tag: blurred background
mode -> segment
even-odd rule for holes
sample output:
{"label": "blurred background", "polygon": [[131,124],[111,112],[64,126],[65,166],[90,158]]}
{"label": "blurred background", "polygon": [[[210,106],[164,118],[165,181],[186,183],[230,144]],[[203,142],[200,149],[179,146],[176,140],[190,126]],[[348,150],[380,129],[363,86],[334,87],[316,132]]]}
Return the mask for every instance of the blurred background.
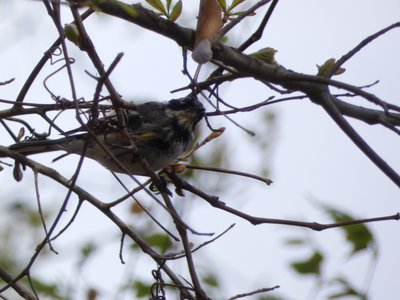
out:
{"label": "blurred background", "polygon": [[[271,186],[246,178],[201,171],[187,174],[190,181],[205,192],[216,195],[230,206],[254,216],[324,223],[334,222],[326,207],[333,207],[356,218],[368,218],[396,214],[400,209],[398,188],[362,154],[321,108],[306,99],[279,103],[248,113],[238,113],[232,116],[235,121],[257,134],[253,138],[223,117],[210,117],[212,127],[227,127],[223,135],[198,151],[195,157],[199,164],[223,167],[268,177],[274,182]],[[201,199],[187,195],[181,198],[175,195],[173,200],[189,225],[199,232],[219,234],[235,222],[234,228],[217,240],[195,253],[194,260],[214,299],[225,299],[238,293],[279,285],[280,289],[268,295],[281,299],[326,299],[341,290],[333,279],[345,278],[352,287],[368,293],[368,299],[396,299],[400,292],[398,281],[400,274],[400,244],[399,223],[392,221],[367,224],[374,241],[365,251],[351,255],[353,249],[342,229],[332,229],[320,232],[280,225],[254,225],[213,207]],[[124,246],[124,265],[119,258],[120,232],[109,220],[88,203],[84,203],[72,225],[53,244],[59,255],[46,250],[32,267],[32,276],[49,289],[49,300],[59,295],[72,299],[88,299],[89,291],[97,294],[97,299],[139,299],[140,295],[132,292],[131,288],[153,283],[151,270],[156,268],[155,262],[143,255],[127,240]],[[317,74],[317,66],[330,58],[339,58],[368,36],[399,20],[400,2],[396,0],[378,1],[334,1],[279,1],[261,40],[248,49],[247,54],[268,46],[277,49],[276,60],[287,69],[306,74]],[[162,101],[184,96],[186,92],[171,94],[171,90],[185,86],[190,82],[182,73],[182,51],[173,41],[129,23],[97,12],[84,23],[106,68],[121,51],[125,56],[110,77],[123,99],[138,102],[153,100]],[[43,54],[59,35],[40,0],[0,0],[0,82],[15,77],[15,82],[0,87],[0,99],[14,100],[29,74]],[[18,274],[28,262],[36,246],[44,236],[37,209],[33,171],[27,169],[21,182],[14,181],[11,167],[5,166],[0,175],[0,232],[1,236],[0,265]],[[393,30],[371,43],[345,64],[346,72],[335,79],[357,86],[380,82],[367,90],[384,100],[398,105],[400,81],[400,31]],[[85,159],[77,184],[103,201],[110,202],[124,195],[125,191],[108,171],[93,161]],[[349,119],[356,130],[395,170],[400,171],[399,137],[381,126],[372,126]],[[221,86],[219,91],[221,98],[237,107],[254,104],[278,95],[256,80],[245,79]],[[92,99],[97,82],[83,71],[97,75],[87,56],[73,44],[68,43],[69,54],[76,60],[72,66],[79,98]],[[40,201],[50,223],[66,196],[68,190],[44,176],[39,176]],[[114,210],[122,219],[144,235],[158,231],[145,214],[134,210],[134,202],[130,198]],[[29,92],[25,101],[36,103],[53,103],[43,84],[45,77],[63,65],[62,61],[52,65],[48,64]],[[52,164],[58,153],[33,156],[35,160],[54,168],[68,179],[74,173],[79,157],[71,155]],[[228,35],[227,43],[235,47],[245,40],[257,27],[266,8],[241,24]],[[70,99],[72,93],[64,70],[49,78],[45,83],[54,94]],[[292,263],[305,261],[318,251],[323,257],[320,274],[298,272]],[[198,1],[184,1],[182,14],[176,23],[195,29]],[[137,196],[167,228],[175,229],[170,216],[144,195]],[[78,127],[74,111],[62,113],[56,121],[66,130]],[[38,132],[46,132],[49,126],[36,116],[26,116],[25,120]],[[76,208],[77,199],[72,196],[59,228],[68,223]],[[187,276],[185,261],[170,262],[176,273]],[[14,142],[3,127],[0,131],[1,145],[6,146]],[[62,10],[64,24],[73,21],[66,5]],[[374,107],[359,98],[347,98],[350,103]],[[191,239],[196,246],[210,238],[193,235]],[[202,123],[199,133],[200,140],[209,134],[209,129]],[[136,185],[126,176],[119,175],[120,179],[131,189]],[[205,78],[213,68],[211,64],[202,69],[201,78]],[[248,0],[238,7],[243,10],[256,2]],[[14,132],[18,132],[21,124],[9,123]],[[189,58],[189,70],[194,73],[196,66]],[[0,102],[0,111],[11,106]],[[57,132],[51,132],[51,137],[56,138]],[[354,299],[347,296],[338,299]]]}

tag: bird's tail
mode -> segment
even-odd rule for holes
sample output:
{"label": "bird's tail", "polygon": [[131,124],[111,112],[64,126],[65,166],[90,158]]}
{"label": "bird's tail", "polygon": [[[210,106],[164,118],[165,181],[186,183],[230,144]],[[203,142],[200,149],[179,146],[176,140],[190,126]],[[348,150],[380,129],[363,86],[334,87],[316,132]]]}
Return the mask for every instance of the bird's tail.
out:
{"label": "bird's tail", "polygon": [[81,139],[80,135],[75,135],[69,136],[59,139],[51,140],[28,140],[17,143],[9,146],[9,150],[17,151],[21,154],[25,155],[29,155],[43,153],[60,150],[70,152],[66,146],[71,144],[73,142]]}

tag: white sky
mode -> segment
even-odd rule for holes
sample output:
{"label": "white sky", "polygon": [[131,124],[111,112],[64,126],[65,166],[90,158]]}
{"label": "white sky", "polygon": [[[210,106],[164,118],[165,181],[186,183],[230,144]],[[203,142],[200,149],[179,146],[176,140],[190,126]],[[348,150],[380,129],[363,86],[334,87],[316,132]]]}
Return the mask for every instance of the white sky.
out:
{"label": "white sky", "polygon": [[[343,209],[363,218],[390,215],[400,211],[398,188],[377,169],[347,138],[321,108],[306,101],[282,103],[264,110],[272,109],[278,116],[276,138],[270,162],[274,184],[270,187],[248,180],[233,178],[227,183],[228,188],[221,196],[221,200],[234,207],[254,215],[275,218],[285,218],[328,223],[329,219],[318,211],[313,204],[314,199]],[[357,287],[362,287],[368,264],[368,258],[362,255],[348,260],[346,256],[349,251],[337,229],[318,233],[274,225],[262,225],[255,227],[228,214],[214,209],[198,199],[188,204],[187,222],[201,232],[220,232],[233,223],[238,223],[231,232],[195,255],[196,262],[203,267],[217,266],[228,296],[262,287],[281,285],[280,293],[294,299],[308,299],[313,286],[313,280],[302,280],[286,268],[289,262],[306,256],[309,252],[302,248],[289,248],[284,245],[284,238],[306,236],[328,253],[327,277],[346,273]],[[285,67],[301,73],[316,74],[316,65],[332,57],[338,58],[369,35],[399,20],[400,0],[376,1],[323,1],[319,0],[291,1],[282,0],[278,5],[264,36],[249,52],[268,46],[277,49],[276,60]],[[150,99],[165,100],[171,98],[170,91],[187,84],[187,80],[181,73],[181,51],[174,42],[125,22],[104,16],[95,16],[88,21],[88,30],[104,63],[109,64],[120,51],[125,53],[123,60],[113,74],[112,79],[118,91],[127,99]],[[0,98],[13,99],[29,73],[46,49],[56,39],[56,32],[40,2],[23,0],[13,1],[0,1],[0,39],[3,46],[0,50],[0,82],[16,76],[15,83],[0,88]],[[60,254],[34,269],[35,274],[47,278],[65,278],[78,281],[80,286],[91,285],[100,286],[106,291],[112,291],[127,271],[118,261],[118,244],[107,245],[100,256],[91,261],[79,279],[72,278],[73,269],[62,267],[66,260],[71,262],[74,246],[96,236],[104,243],[111,242],[117,233],[109,222],[86,204],[76,223],[56,244]],[[369,45],[345,65],[346,72],[336,79],[355,85],[364,85],[380,80],[370,91],[385,100],[399,105],[400,33],[397,29]],[[398,280],[400,273],[400,236],[398,223],[391,221],[369,225],[379,242],[380,257],[370,292],[371,300],[394,299],[400,294]],[[255,147],[245,145],[251,141],[244,132],[219,118],[214,124],[227,126],[227,130],[220,140],[227,146],[226,159],[244,171],[251,171],[259,162]],[[399,172],[399,136],[378,127],[352,122],[368,142]],[[79,184],[103,199],[113,199],[122,193],[109,173],[93,162],[86,160]],[[249,81],[231,84],[221,89],[221,97],[235,105],[247,105],[269,97],[272,93],[263,86]],[[82,71],[94,72],[90,62],[71,44],[69,53],[78,60],[74,66],[79,96],[91,97],[96,83]],[[26,196],[34,203],[33,181],[27,172],[21,184],[11,179],[11,169],[0,172],[3,200],[18,191],[26,191]],[[66,191],[42,177],[42,202],[50,207],[61,204]],[[235,31],[229,42],[236,43],[247,37],[262,14],[260,14]],[[183,17],[177,22],[194,28],[197,0],[190,8],[185,0]],[[74,170],[77,157],[72,157],[51,165],[68,177]],[[27,99],[33,102],[50,101],[39,80]],[[255,131],[259,126],[259,116],[244,114],[234,118],[242,124]],[[54,91],[62,95],[70,96],[67,83],[57,78],[50,82]],[[146,267],[146,274],[155,266],[143,258],[138,262],[133,258],[135,268]],[[12,142],[4,130],[0,132],[3,146]],[[49,164],[54,155],[35,156],[41,162]],[[65,8],[65,23],[71,20]],[[315,299],[323,299],[327,294],[320,294]],[[130,217],[120,208],[121,214]],[[101,299],[108,299],[106,292]],[[0,110],[7,107],[0,104]]]}

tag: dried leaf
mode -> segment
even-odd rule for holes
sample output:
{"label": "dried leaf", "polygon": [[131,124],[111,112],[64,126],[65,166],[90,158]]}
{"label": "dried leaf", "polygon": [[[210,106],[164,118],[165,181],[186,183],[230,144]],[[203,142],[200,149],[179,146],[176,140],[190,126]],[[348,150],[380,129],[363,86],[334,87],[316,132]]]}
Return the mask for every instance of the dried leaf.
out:
{"label": "dried leaf", "polygon": [[218,137],[224,133],[225,129],[225,127],[222,127],[213,131],[212,132],[209,136],[207,136],[204,142],[207,143],[212,140]]}
{"label": "dried leaf", "polygon": [[211,48],[211,44],[210,39],[206,38],[202,40],[201,40],[194,49],[192,53],[192,57],[194,61],[200,64],[203,64],[211,60],[212,58],[213,53]]}
{"label": "dried leaf", "polygon": [[200,63],[204,63],[211,60],[212,56],[211,45],[209,40],[217,35],[220,31],[222,24],[221,9],[216,0],[201,0],[199,10],[199,14],[196,31],[196,35],[192,57],[196,62]]}
{"label": "dried leaf", "polygon": [[143,208],[136,202],[135,203],[134,201],[130,207],[130,212],[133,214],[140,214],[144,212]]}
{"label": "dried leaf", "polygon": [[172,166],[172,171],[179,174],[180,173],[184,172],[186,170],[186,166],[182,164],[176,164]]}
{"label": "dried leaf", "polygon": [[23,172],[22,172],[20,163],[16,162],[14,166],[13,172],[13,176],[16,181],[18,182],[22,180],[23,178]]}
{"label": "dried leaf", "polygon": [[17,138],[18,141],[22,141],[21,140],[25,133],[25,131],[24,127],[21,127],[18,133]]}

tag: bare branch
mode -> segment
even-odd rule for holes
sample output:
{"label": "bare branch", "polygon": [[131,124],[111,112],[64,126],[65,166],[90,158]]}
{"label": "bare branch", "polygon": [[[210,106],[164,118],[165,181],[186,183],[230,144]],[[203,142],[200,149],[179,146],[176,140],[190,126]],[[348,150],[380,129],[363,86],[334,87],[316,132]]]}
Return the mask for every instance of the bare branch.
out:
{"label": "bare branch", "polygon": [[322,224],[315,222],[308,222],[296,221],[281,219],[268,218],[260,217],[256,217],[245,213],[228,206],[224,202],[220,201],[218,197],[206,194],[206,193],[198,189],[186,181],[176,175],[177,174],[170,173],[169,175],[178,188],[186,190],[200,197],[208,202],[212,206],[230,213],[239,217],[249,222],[254,225],[267,224],[276,224],[285,225],[308,228],[317,231],[321,231],[332,228],[364,223],[373,222],[383,221],[388,220],[400,220],[400,213],[393,215],[381,217],[371,218],[366,219],[354,220],[347,222],[342,222],[330,224]]}
{"label": "bare branch", "polygon": [[0,266],[0,278],[5,282],[9,283],[12,288],[23,298],[29,300],[36,300],[39,299],[20,283],[16,282],[14,282],[13,276],[12,276],[5,270]]}
{"label": "bare branch", "polygon": [[244,51],[246,49],[251,45],[257,41],[260,40],[263,34],[265,28],[272,15],[273,12],[279,0],[273,0],[266,13],[262,21],[256,31],[238,48],[240,51]]}
{"label": "bare branch", "polygon": [[223,169],[212,167],[196,166],[190,165],[185,165],[186,168],[191,169],[199,170],[216,172],[241,176],[246,177],[248,177],[262,182],[268,185],[272,184],[272,180],[270,179],[255,175],[239,171],[230,170],[226,169]]}
{"label": "bare branch", "polygon": [[246,297],[258,294],[263,293],[269,292],[279,288],[281,287],[278,285],[271,288],[264,288],[258,289],[254,291],[249,292],[235,295],[235,296],[228,298],[228,300],[232,300]]}
{"label": "bare branch", "polygon": [[[244,12],[242,13],[237,17],[229,23],[221,30],[221,35],[225,35],[234,27],[239,24],[242,20],[251,15],[258,9],[266,4],[272,0],[261,0]],[[265,26],[260,25],[260,30],[261,34]],[[263,23],[265,22],[266,25],[266,23],[264,20]]]}
{"label": "bare branch", "polygon": [[15,79],[16,78],[12,78],[7,80],[6,81],[0,82],[0,86],[5,85],[12,83]]}
{"label": "bare branch", "polygon": [[[1,146],[0,147],[0,153],[6,156],[13,158],[37,172],[51,178],[55,181],[64,186],[70,191],[74,192],[80,199],[88,201],[88,202],[105,215],[124,233],[135,241],[142,250],[145,253],[152,257],[157,263],[162,264],[162,268],[175,284],[179,287],[182,294],[189,299],[193,300],[194,298],[184,286],[185,286],[176,274],[164,263],[164,258],[156,252],[142,239],[140,235],[124,222],[115,214],[102,202],[75,184],[73,184],[67,179],[53,169],[49,168],[30,159],[25,156]],[[47,240],[47,237],[37,248],[30,261],[21,273],[17,276],[7,285],[0,289],[0,293],[22,278],[27,275],[32,265],[43,248]],[[57,222],[55,221],[49,231],[49,235],[51,235]],[[65,200],[62,208],[60,211],[65,209]]]}
{"label": "bare branch", "polygon": [[336,62],[329,71],[328,70],[325,76],[330,77],[347,61],[360,51],[366,46],[374,40],[383,35],[389,31],[396,28],[400,27],[400,22],[397,22],[373,34],[366,38],[362,41],[359,44],[344,55],[338,60]]}
{"label": "bare branch", "polygon": [[[92,101],[78,97],[79,93],[76,89],[72,65],[75,61],[69,54],[61,21],[65,16],[61,14],[62,3],[58,1],[41,0],[57,30],[58,39],[50,46],[33,69],[20,90],[15,100],[0,99],[9,108],[0,111],[0,123],[8,134],[16,141],[20,141],[27,131],[34,137],[46,137],[55,131],[67,135],[84,131],[88,132],[85,147],[72,177],[67,179],[56,171],[0,145],[0,157],[8,157],[15,160],[15,179],[22,179],[22,166],[32,169],[38,210],[45,232],[44,236],[19,274],[14,277],[0,267],[0,276],[7,284],[0,289],[0,293],[10,287],[26,299],[39,299],[31,275],[31,268],[48,243],[61,236],[77,218],[82,204],[86,201],[94,209],[108,218],[121,232],[119,255],[120,261],[124,264],[123,253],[125,240],[128,236],[136,243],[142,252],[150,257],[157,265],[154,275],[153,295],[158,296],[165,286],[178,287],[182,299],[209,299],[202,285],[193,253],[218,239],[231,229],[233,225],[215,237],[193,248],[189,238],[190,234],[201,234],[192,229],[180,214],[164,179],[152,170],[146,160],[141,161],[151,180],[143,183],[129,173],[125,166],[94,131],[99,114],[111,109],[115,110],[122,140],[121,147],[134,153],[138,150],[128,133],[125,109],[135,109],[137,105],[125,103],[110,79],[110,75],[122,59],[123,53],[119,53],[107,70],[86,30],[84,20],[95,11],[114,16],[155,32],[175,42],[184,49],[184,71],[191,83],[175,91],[189,89],[197,95],[208,91],[213,101],[208,101],[214,110],[207,113],[206,117],[223,116],[237,126],[252,134],[229,116],[236,113],[253,111],[266,106],[282,102],[307,99],[320,106],[359,149],[389,178],[400,188],[400,174],[380,157],[347,121],[346,116],[371,124],[382,125],[400,136],[400,107],[368,91],[371,85],[359,87],[354,84],[331,79],[331,75],[374,40],[392,30],[400,27],[399,21],[367,37],[342,57],[322,76],[307,75],[292,71],[281,66],[270,64],[242,52],[261,38],[279,0],[260,0],[228,24],[222,31],[223,35],[253,13],[265,6],[266,11],[254,33],[249,33],[242,45],[235,49],[217,40],[212,41],[213,63],[216,67],[207,80],[197,83],[197,76],[193,79],[187,69],[186,52],[192,48],[195,37],[194,31],[167,20],[138,4],[130,5],[116,0],[66,1],[81,40],[78,46],[88,57],[99,75],[88,75],[97,82]],[[130,182],[138,185],[133,188],[115,176],[116,180],[126,192],[124,196],[114,200],[104,202],[89,193],[76,184],[78,179],[89,142],[93,142],[129,176]],[[273,224],[307,228],[316,231],[364,223],[392,220],[400,220],[400,214],[327,224],[253,216],[222,202],[219,197],[207,194],[173,172],[174,168],[166,168],[165,173],[176,188],[177,195],[182,190],[192,193],[216,208],[255,225]],[[129,196],[150,216],[145,221],[154,226],[153,222],[174,240],[181,242],[180,253],[161,255],[148,244],[138,231],[117,216],[113,210]],[[220,94],[220,87],[225,87],[243,78],[259,81],[269,94],[265,95],[255,104],[242,107],[232,104]],[[52,224],[46,224],[42,210],[38,180],[39,174],[50,178],[67,189]],[[166,211],[170,218],[166,225],[155,217],[141,203],[134,194],[142,190]],[[25,98],[39,76],[44,79],[42,88],[47,90],[51,104],[31,103]],[[263,182],[268,185],[272,183],[270,179],[243,172],[218,168],[187,165],[186,168],[242,176]],[[71,101],[54,91],[49,81],[56,74],[66,74],[72,97]],[[76,119],[82,126],[74,131],[65,132],[60,124],[60,116],[64,117],[64,111],[75,109]],[[184,257],[190,280],[180,278],[166,263]],[[61,219],[71,198],[77,195],[77,205],[66,225],[60,229]],[[24,115],[36,115],[46,128],[45,134],[39,134]],[[246,297],[273,290],[280,286],[263,288],[233,296],[230,300]],[[356,97],[364,101],[360,106],[343,101],[347,97]],[[214,132],[182,159],[188,158],[193,151],[218,135]],[[161,194],[155,196],[146,186],[151,181]],[[41,74],[49,61],[55,71],[48,74]],[[31,286],[30,292],[19,282],[22,278],[27,279]],[[78,8],[86,5],[92,7],[80,16]],[[330,91],[331,87],[344,90],[344,93],[335,95]],[[171,219],[175,224],[178,234],[168,229]],[[165,272],[173,283],[165,283],[161,271]],[[106,99],[100,95],[104,86],[110,95]],[[22,126],[19,134],[14,133],[11,125]],[[0,83],[1,87],[14,82],[13,78]],[[112,105],[102,105],[103,100],[111,100]],[[372,104],[377,105],[376,109],[368,108]],[[282,98],[274,98],[279,93]],[[166,6],[172,5],[168,0]]]}

